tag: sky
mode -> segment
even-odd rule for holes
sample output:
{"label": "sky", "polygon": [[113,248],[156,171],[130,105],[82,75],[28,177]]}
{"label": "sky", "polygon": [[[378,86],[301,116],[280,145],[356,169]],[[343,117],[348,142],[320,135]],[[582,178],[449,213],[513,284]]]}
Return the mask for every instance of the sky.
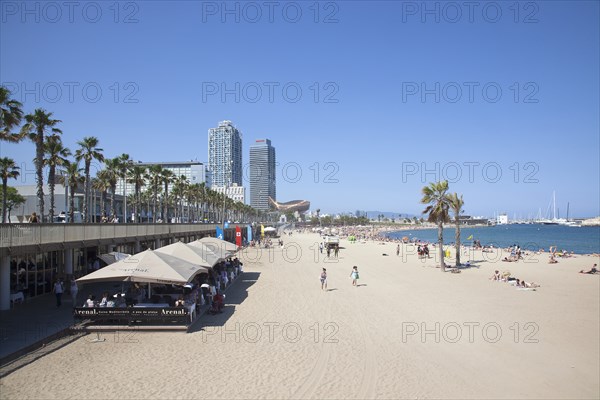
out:
{"label": "sky", "polygon": [[[598,1],[459,2],[385,1],[266,1],[248,2],[194,1],[138,1],[52,2],[1,0],[0,5],[0,83],[8,87],[27,113],[42,107],[59,119],[65,145],[73,150],[84,136],[97,136],[107,158],[127,152],[135,161],[207,160],[208,129],[230,119],[243,134],[243,164],[249,162],[249,147],[256,139],[269,138],[277,151],[277,199],[283,201],[306,199],[323,213],[374,210],[421,214],[421,188],[433,181],[448,179],[451,191],[464,195],[465,214],[491,217],[503,211],[516,218],[546,216],[553,195],[562,218],[569,204],[571,218],[600,216],[600,28],[600,9]],[[0,156],[14,158],[22,168],[22,178],[10,184],[34,184],[33,143],[0,144]]]}

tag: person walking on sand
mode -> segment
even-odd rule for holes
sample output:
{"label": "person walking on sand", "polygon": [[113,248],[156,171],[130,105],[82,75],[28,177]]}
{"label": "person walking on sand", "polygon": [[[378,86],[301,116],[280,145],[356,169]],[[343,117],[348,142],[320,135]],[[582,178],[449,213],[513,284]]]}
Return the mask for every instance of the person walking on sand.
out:
{"label": "person walking on sand", "polygon": [[352,284],[353,286],[357,286],[357,282],[359,278],[359,274],[358,271],[357,266],[354,266],[350,276],[352,279]]}
{"label": "person walking on sand", "polygon": [[400,246],[398,243],[396,250],[396,255],[399,256],[400,250]]}
{"label": "person walking on sand", "polygon": [[320,273],[321,289],[323,290],[327,290],[327,273],[325,268],[323,268],[321,274]]}

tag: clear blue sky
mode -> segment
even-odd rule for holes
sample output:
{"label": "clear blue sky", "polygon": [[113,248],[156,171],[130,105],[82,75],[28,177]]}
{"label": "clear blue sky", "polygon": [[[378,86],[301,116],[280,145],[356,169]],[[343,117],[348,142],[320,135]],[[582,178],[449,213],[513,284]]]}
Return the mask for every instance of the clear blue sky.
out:
{"label": "clear blue sky", "polygon": [[[277,188],[279,200],[306,199],[323,212],[373,210],[420,213],[420,188],[427,182],[448,176],[451,189],[464,195],[466,214],[491,216],[498,211],[524,217],[545,213],[555,189],[562,217],[569,201],[571,216],[595,216],[600,214],[599,33],[600,14],[598,1],[474,2],[471,10],[461,2],[375,2],[349,1],[327,2],[227,2],[190,1],[76,2],[73,8],[58,3],[1,1],[0,81],[16,90],[15,97],[23,102],[26,113],[40,107],[52,111],[61,124],[65,144],[72,149],[83,136],[97,136],[108,158],[126,152],[137,161],[190,160],[207,161],[207,131],[221,120],[230,119],[243,133],[244,163],[248,162],[248,147],[257,138],[270,138],[276,148],[278,163]],[[34,183],[32,143],[1,144],[0,153],[25,164],[27,185]]]}

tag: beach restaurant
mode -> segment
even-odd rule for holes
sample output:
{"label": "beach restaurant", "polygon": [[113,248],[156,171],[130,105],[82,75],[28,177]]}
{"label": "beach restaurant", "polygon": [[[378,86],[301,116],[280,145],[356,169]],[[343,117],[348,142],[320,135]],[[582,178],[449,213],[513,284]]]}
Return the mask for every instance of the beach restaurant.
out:
{"label": "beach restaurant", "polygon": [[105,291],[101,301],[96,301],[95,296],[89,294],[87,299],[77,301],[81,306],[73,308],[74,317],[83,322],[86,327],[91,328],[91,324],[102,326],[175,326],[186,327],[192,324],[203,306],[211,307],[214,296],[230,285],[241,272],[241,263],[236,259],[232,259],[238,249],[236,245],[219,239],[206,237],[190,243],[177,242],[154,250],[147,250],[118,261],[76,280],[77,284],[83,286],[82,293],[90,292],[90,284],[97,291]]}

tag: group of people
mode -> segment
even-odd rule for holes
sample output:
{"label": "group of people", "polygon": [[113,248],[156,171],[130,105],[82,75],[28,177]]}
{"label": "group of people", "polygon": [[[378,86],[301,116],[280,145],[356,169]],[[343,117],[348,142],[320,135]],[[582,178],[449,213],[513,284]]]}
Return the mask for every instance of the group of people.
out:
{"label": "group of people", "polygon": [[108,217],[105,213],[102,214],[100,222],[103,223],[117,223],[119,222],[119,218],[115,215],[113,214],[112,216]]}
{"label": "group of people", "polygon": [[557,251],[557,246],[550,246],[549,251],[549,263],[552,264],[558,263],[557,257],[565,258],[574,257],[574,255],[573,251],[569,252],[567,250]]}
{"label": "group of people", "polygon": [[[267,237],[261,239],[260,236],[255,240],[250,241],[249,246],[252,247],[261,247],[261,244],[264,248],[268,248],[273,247],[273,242],[271,238]],[[281,239],[279,245],[283,246],[283,242]]]}
{"label": "group of people", "polygon": [[90,294],[82,306],[90,308],[94,307],[111,308],[117,307],[126,307],[127,303],[125,297],[120,293],[111,296],[108,292],[104,292],[100,301],[97,300],[95,295]]}
{"label": "group of people", "polygon": [[495,281],[508,283],[518,288],[536,290],[534,289],[540,287],[540,285],[534,282],[526,282],[525,280],[519,279],[515,277],[512,277],[510,271],[505,271],[501,274],[499,270],[495,270],[493,275],[488,279]]}
{"label": "group of people", "polygon": [[[349,277],[352,279],[352,285],[356,287],[357,285],[358,287],[358,281],[360,277],[359,275],[358,268],[357,266],[353,266],[353,268],[351,272]],[[322,268],[322,271],[320,275],[321,289],[327,291],[327,272],[326,268]]]}
{"label": "group of people", "polygon": [[[419,258],[423,258],[425,257],[429,258],[429,248],[427,243],[423,244],[425,245],[420,245],[420,243],[417,247],[417,253]],[[398,255],[398,251],[397,249],[397,253]]]}

